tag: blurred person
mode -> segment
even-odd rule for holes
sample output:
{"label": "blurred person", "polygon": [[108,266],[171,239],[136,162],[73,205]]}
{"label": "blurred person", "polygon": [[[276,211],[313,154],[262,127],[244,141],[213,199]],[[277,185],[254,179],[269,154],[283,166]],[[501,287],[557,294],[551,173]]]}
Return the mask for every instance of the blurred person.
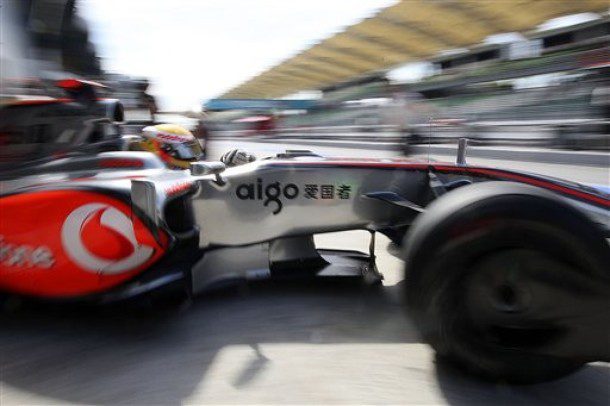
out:
{"label": "blurred person", "polygon": [[392,94],[392,101],[384,107],[381,113],[381,117],[383,124],[390,125],[394,127],[404,141],[403,154],[407,155],[411,153],[411,145],[416,144],[421,142],[423,138],[420,132],[423,125],[429,122],[432,115],[432,111],[429,105],[423,101],[423,97],[419,93],[396,92]]}
{"label": "blurred person", "polygon": [[145,106],[149,110],[150,116],[153,121],[155,120],[155,116],[158,112],[158,106],[156,100],[154,96],[148,92],[150,85],[149,80],[143,80],[139,85],[140,94],[139,95],[141,104]]}
{"label": "blurred person", "polygon": [[594,108],[598,108],[602,119],[604,120],[603,129],[603,134],[610,134],[610,84],[607,82],[602,82],[592,90],[591,97],[591,104]]}
{"label": "blurred person", "polygon": [[206,121],[207,117],[207,113],[204,111],[202,111],[195,127],[192,132],[195,137],[198,141],[204,153],[206,152],[207,141],[210,135],[210,129]]}

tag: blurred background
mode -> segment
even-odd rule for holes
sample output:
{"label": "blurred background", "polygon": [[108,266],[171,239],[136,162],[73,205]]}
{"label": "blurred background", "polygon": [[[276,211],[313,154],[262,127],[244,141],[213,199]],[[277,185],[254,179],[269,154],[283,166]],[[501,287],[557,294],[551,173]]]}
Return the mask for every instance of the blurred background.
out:
{"label": "blurred background", "polygon": [[175,7],[167,2],[122,2],[93,0],[2,0],[2,30],[1,97],[3,106],[27,97],[62,97],[63,91],[54,86],[55,81],[69,77],[91,80],[104,84],[103,96],[119,99],[124,107],[120,128],[123,133],[135,132],[150,121],[177,121],[196,130],[201,138],[239,139],[275,141],[354,142],[400,149],[416,144],[451,143],[464,136],[474,144],[511,145],[569,149],[606,150],[610,149],[609,50],[610,20],[607,1],[366,1],[350,10],[340,2],[282,5],[276,1],[247,2],[185,1]]}

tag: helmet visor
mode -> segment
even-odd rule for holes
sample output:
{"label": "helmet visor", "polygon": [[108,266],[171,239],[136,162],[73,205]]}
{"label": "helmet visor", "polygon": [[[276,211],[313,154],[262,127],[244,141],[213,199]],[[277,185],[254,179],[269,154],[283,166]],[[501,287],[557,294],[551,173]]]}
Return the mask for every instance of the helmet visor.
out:
{"label": "helmet visor", "polygon": [[172,150],[172,154],[175,158],[185,160],[198,160],[202,155],[201,147],[197,141],[193,140],[188,142],[177,144],[171,144]]}

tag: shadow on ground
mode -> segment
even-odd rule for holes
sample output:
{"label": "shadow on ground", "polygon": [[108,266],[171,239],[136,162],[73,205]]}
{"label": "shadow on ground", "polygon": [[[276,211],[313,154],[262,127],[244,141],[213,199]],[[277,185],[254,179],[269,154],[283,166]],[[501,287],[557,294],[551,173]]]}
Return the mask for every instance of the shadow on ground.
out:
{"label": "shadow on ground", "polygon": [[[270,343],[306,343],[320,345],[351,343],[418,343],[419,339],[412,325],[403,312],[399,285],[377,289],[365,288],[361,285],[340,283],[310,284],[266,283],[204,296],[187,308],[145,312],[122,308],[75,308],[41,305],[28,306],[10,314],[0,315],[0,384],[22,393],[27,403],[42,403],[46,400],[92,404],[177,404],[183,402],[203,385],[216,379],[209,368],[223,348],[233,345],[245,345],[251,348],[245,368],[224,384],[238,391],[248,387],[272,363],[258,347]],[[481,382],[467,377],[449,365],[437,361],[431,373],[429,386],[450,404],[608,404],[610,377],[608,366],[588,366],[578,373],[558,381],[540,385],[518,387]],[[383,378],[377,385],[396,385],[401,379],[386,383]],[[424,382],[404,382],[415,388]],[[8,405],[12,400],[4,398]]]}
{"label": "shadow on ground", "polygon": [[257,355],[231,385],[239,388],[252,380],[270,362],[258,349],[258,343],[313,343],[317,344],[405,342],[418,341],[391,288],[379,289],[344,283],[306,284],[275,283],[248,286],[198,298],[189,308],[178,310],[165,309],[158,313],[122,308],[68,308],[64,306],[27,305],[18,311],[0,316],[1,383],[33,395],[62,402],[94,404],[177,404],[190,395],[201,382],[205,382],[208,368],[222,347],[239,344],[249,345]]}

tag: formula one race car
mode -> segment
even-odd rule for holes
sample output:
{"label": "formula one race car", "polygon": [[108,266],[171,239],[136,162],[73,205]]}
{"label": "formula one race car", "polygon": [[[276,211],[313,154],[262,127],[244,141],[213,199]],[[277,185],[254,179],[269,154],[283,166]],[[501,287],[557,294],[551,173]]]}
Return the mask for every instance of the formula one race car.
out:
{"label": "formula one race car", "polygon": [[[54,160],[34,167],[5,170],[0,175],[0,289],[6,294],[55,300],[110,302],[179,288],[191,295],[240,279],[347,276],[357,275],[372,283],[382,279],[375,263],[374,236],[378,231],[403,244],[408,309],[422,336],[439,354],[486,378],[532,383],[565,375],[587,362],[610,359],[608,342],[610,275],[609,222],[610,197],[599,189],[525,173],[459,164],[438,163],[397,158],[387,159],[324,158],[307,151],[288,151],[277,156],[228,169],[220,162],[195,162],[189,170],[169,171],[155,155],[145,152],[111,152]],[[369,230],[372,240],[370,253],[315,249],[313,234],[354,229]]]}
{"label": "formula one race car", "polygon": [[42,162],[55,158],[73,155],[94,154],[99,152],[121,150],[124,144],[118,124],[124,120],[123,106],[119,100],[100,97],[96,90],[105,86],[94,82],[72,79],[64,79],[53,84],[64,93],[64,97],[13,95],[0,94],[0,172],[7,168],[13,169],[17,166],[31,166],[34,161]]}

